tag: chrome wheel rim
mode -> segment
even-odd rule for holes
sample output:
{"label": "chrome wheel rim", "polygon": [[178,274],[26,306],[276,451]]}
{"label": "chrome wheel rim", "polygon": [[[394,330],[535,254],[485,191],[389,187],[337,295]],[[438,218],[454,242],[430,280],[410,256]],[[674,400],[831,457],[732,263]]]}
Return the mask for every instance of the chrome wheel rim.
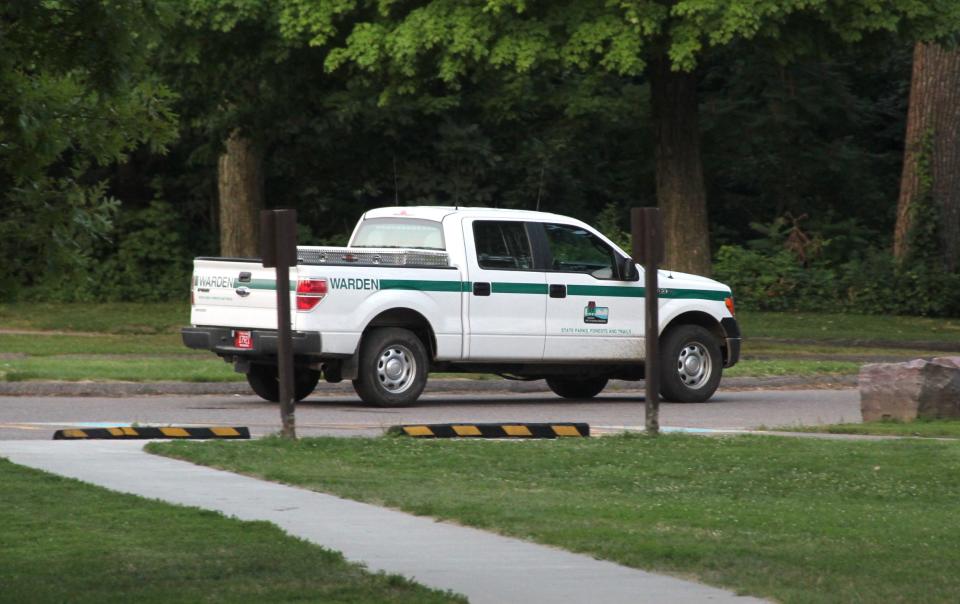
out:
{"label": "chrome wheel rim", "polygon": [[377,377],[382,387],[387,391],[394,394],[401,393],[411,387],[416,376],[416,361],[411,351],[403,345],[396,344],[388,347],[382,351],[377,364]]}
{"label": "chrome wheel rim", "polygon": [[707,383],[712,373],[712,360],[704,345],[698,342],[689,342],[681,349],[677,361],[677,369],[679,378],[684,385],[691,389],[699,389]]}

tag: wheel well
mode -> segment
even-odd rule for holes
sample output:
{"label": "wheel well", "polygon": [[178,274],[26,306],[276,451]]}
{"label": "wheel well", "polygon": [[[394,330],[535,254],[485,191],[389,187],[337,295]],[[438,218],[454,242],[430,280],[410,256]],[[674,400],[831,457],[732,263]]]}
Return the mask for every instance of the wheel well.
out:
{"label": "wheel well", "polygon": [[728,352],[726,340],[726,334],[718,321],[713,317],[707,313],[695,311],[691,311],[679,315],[670,321],[670,322],[662,331],[661,336],[673,328],[682,325],[697,325],[706,329],[716,336],[721,349],[724,363],[726,363],[728,356]]}
{"label": "wheel well", "polygon": [[431,359],[435,357],[436,351],[436,342],[434,333],[430,324],[423,315],[413,310],[405,308],[394,308],[379,314],[370,321],[364,330],[362,337],[366,336],[371,329],[379,327],[398,327],[410,330],[421,340]]}

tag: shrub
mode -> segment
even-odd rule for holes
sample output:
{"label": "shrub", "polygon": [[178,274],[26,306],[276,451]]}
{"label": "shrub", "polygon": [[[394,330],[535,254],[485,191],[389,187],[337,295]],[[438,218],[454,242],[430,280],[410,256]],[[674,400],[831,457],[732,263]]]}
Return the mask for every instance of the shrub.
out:
{"label": "shrub", "polygon": [[785,249],[763,251],[725,244],[717,253],[714,271],[717,279],[731,285],[739,308],[769,311],[821,311],[938,316],[960,316],[960,273],[945,273],[936,262],[914,262],[897,267],[889,251],[871,248],[859,256],[840,264],[821,259],[811,260],[805,268],[793,253]]}
{"label": "shrub", "polygon": [[135,301],[140,302],[164,301],[188,296],[192,254],[185,244],[186,238],[178,215],[167,202],[154,200],[147,207],[121,212],[113,226],[108,239],[75,256],[68,267],[50,268],[41,275],[34,286],[24,292],[23,299],[42,301],[71,302]]}

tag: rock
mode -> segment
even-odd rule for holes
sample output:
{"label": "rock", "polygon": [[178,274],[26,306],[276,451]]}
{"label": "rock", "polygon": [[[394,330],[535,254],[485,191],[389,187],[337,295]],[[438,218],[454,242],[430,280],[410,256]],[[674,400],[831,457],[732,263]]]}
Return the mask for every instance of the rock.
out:
{"label": "rock", "polygon": [[859,376],[862,421],[875,421],[885,419],[908,421],[916,419],[960,418],[960,357],[938,357],[931,360],[919,359],[903,363],[887,363],[869,364],[862,366]]}

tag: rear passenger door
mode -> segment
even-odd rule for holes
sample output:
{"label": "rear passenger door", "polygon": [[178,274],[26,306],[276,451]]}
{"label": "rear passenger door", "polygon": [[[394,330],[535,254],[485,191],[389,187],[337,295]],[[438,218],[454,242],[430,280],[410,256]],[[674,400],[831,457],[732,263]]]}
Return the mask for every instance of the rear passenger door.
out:
{"label": "rear passenger door", "polygon": [[590,231],[580,226],[555,223],[539,224],[550,257],[546,258],[548,291],[546,334],[544,360],[634,360],[643,358],[644,292],[641,280],[625,281],[620,279],[618,267],[620,256],[615,250]]}
{"label": "rear passenger door", "polygon": [[467,315],[468,332],[467,357],[471,360],[540,360],[543,356],[546,321],[547,286],[544,272],[536,267],[534,252],[529,233],[530,225],[521,221],[466,219],[463,223],[464,238],[467,250],[469,280],[464,289],[464,305]]}

